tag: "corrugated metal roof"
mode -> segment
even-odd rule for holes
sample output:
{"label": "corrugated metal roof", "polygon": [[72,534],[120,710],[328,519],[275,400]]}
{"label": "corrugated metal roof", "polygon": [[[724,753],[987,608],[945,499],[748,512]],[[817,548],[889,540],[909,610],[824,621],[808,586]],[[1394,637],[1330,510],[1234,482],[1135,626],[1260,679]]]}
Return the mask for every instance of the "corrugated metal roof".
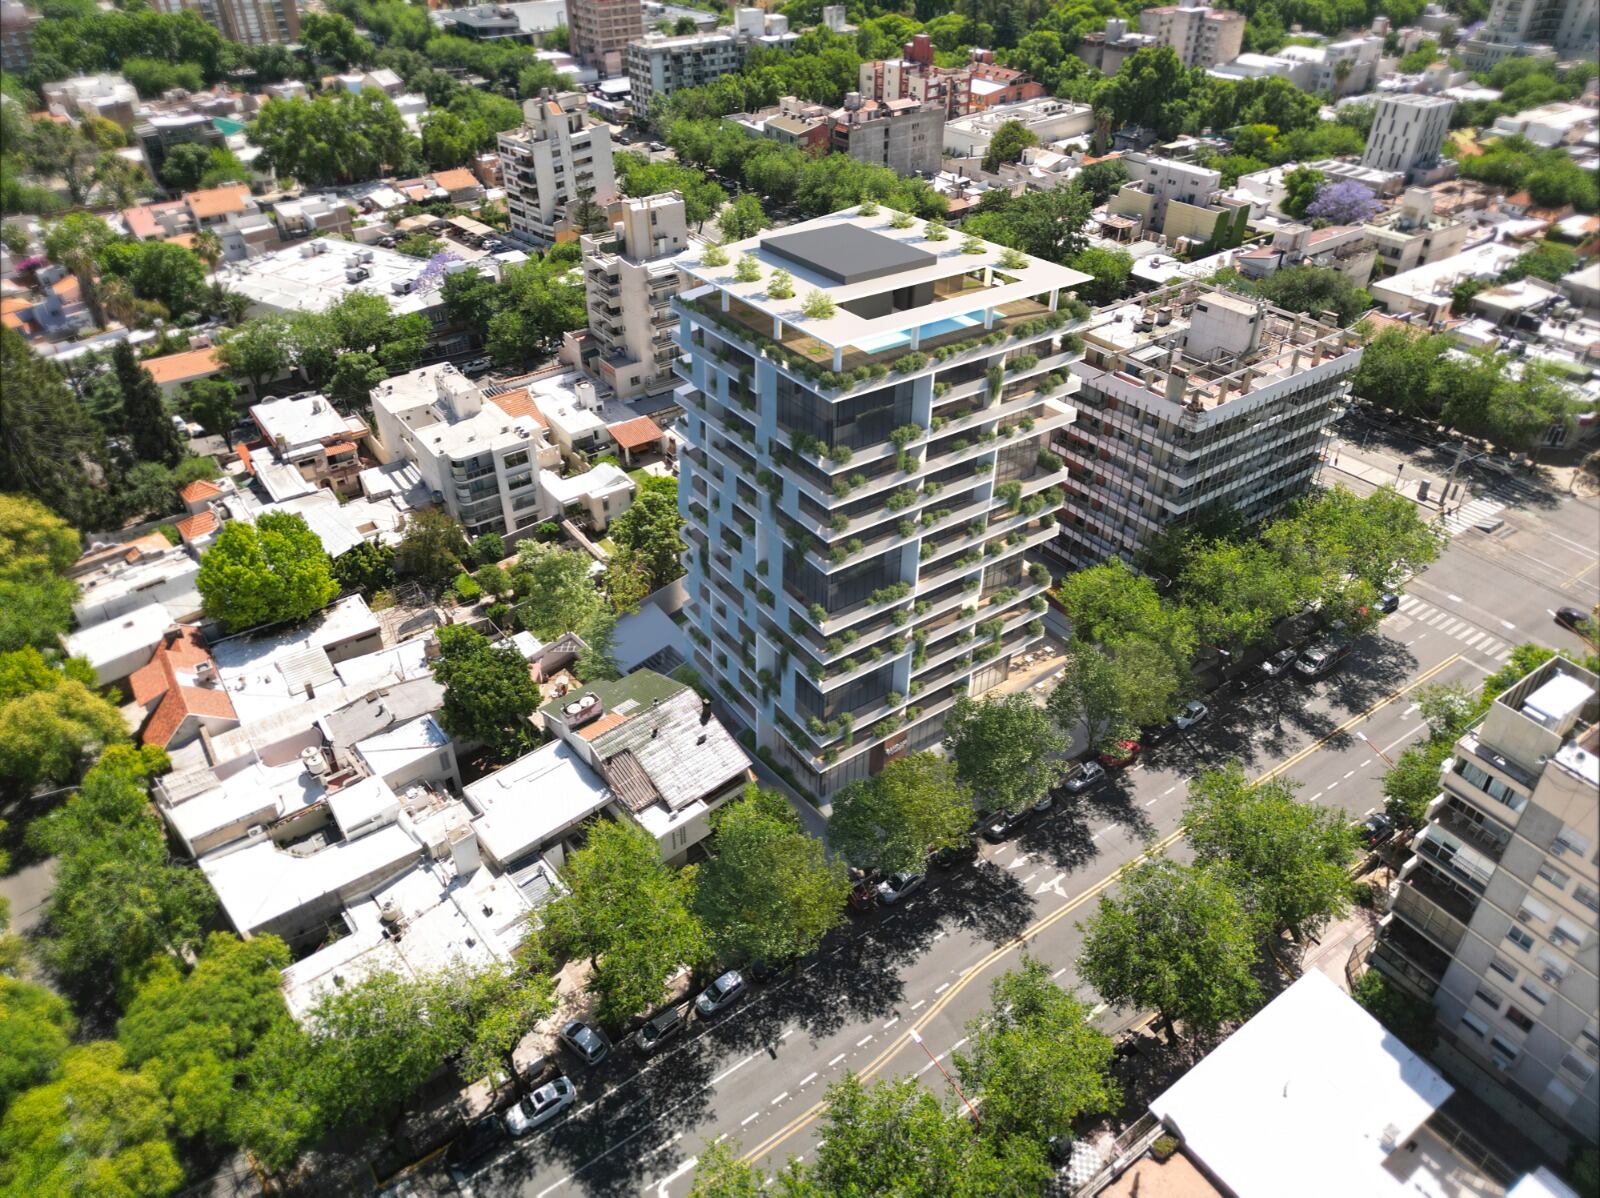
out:
{"label": "corrugated metal roof", "polygon": [[604,765],[606,780],[615,795],[633,812],[639,812],[659,800],[661,796],[631,751],[623,750],[606,761]]}
{"label": "corrugated metal roof", "polygon": [[598,755],[608,763],[625,752],[632,756],[671,811],[677,811],[709,795],[717,793],[748,769],[749,761],[741,748],[714,717],[701,722],[702,702],[695,692],[686,688],[639,711],[620,726],[593,741]]}

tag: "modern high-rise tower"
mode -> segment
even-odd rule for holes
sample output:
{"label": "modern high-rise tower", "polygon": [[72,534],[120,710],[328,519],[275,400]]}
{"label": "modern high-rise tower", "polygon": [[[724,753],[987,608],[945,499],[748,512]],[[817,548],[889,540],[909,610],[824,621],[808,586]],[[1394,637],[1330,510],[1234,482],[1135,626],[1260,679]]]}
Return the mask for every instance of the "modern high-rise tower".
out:
{"label": "modern high-rise tower", "polygon": [[1064,471],[1046,446],[1051,433],[1072,421],[1070,360],[1078,354],[1061,301],[1086,275],[892,212],[850,209],[723,247],[695,248],[681,257],[679,398],[689,417],[680,477],[694,663],[770,757],[820,797],[942,737],[945,712],[958,699],[1004,679],[1013,656],[1040,638],[1049,572],[1027,555],[1053,536]]}

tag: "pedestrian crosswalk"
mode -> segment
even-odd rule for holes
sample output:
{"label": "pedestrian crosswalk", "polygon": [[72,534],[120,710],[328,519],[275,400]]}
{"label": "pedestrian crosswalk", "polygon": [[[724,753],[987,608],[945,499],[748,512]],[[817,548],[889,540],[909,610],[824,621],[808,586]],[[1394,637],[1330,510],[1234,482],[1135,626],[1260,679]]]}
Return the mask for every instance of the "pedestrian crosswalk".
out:
{"label": "pedestrian crosswalk", "polygon": [[1444,519],[1444,527],[1449,535],[1454,535],[1487,520],[1493,520],[1507,505],[1496,498],[1475,497],[1450,513]]}
{"label": "pedestrian crosswalk", "polygon": [[1400,611],[1415,622],[1457,640],[1467,649],[1495,661],[1504,662],[1509,656],[1512,645],[1471,623],[1421,600],[1410,594],[1401,597]]}

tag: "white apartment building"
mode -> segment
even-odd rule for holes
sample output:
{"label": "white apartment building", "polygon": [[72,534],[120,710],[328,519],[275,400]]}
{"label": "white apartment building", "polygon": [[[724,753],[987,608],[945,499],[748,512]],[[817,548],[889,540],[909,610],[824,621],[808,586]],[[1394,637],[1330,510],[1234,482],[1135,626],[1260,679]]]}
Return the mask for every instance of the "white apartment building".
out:
{"label": "white apartment building", "polygon": [[1376,244],[1377,260],[1376,269],[1383,277],[1408,271],[1417,266],[1444,260],[1459,253],[1471,231],[1466,221],[1434,216],[1434,195],[1428,188],[1411,188],[1405,192],[1400,206],[1375,218],[1363,227]]}
{"label": "white apartment building", "polygon": [[678,320],[669,303],[678,290],[678,273],[673,259],[689,245],[685,207],[681,194],[674,191],[656,195],[626,199],[614,208],[609,232],[581,237],[589,332],[599,350],[592,367],[622,401],[669,391],[675,386],[671,363],[677,351],[674,336]]}
{"label": "white apartment building", "polygon": [[630,81],[630,98],[636,112],[643,113],[680,89],[702,86],[741,68],[751,47],[788,48],[799,38],[788,30],[788,19],[782,15],[748,7],[736,9],[733,26],[673,36],[653,32],[627,44],[625,69]]}
{"label": "white apartment building", "polygon": [[529,413],[515,414],[490,399],[450,363],[418,369],[380,384],[372,393],[375,456],[386,463],[401,457],[415,463],[435,498],[473,537],[493,532],[513,539],[554,514],[538,483],[538,471],[560,467],[560,451],[547,440],[541,422]]}
{"label": "white apartment building", "polygon": [[945,123],[943,136],[945,154],[959,158],[985,155],[995,132],[1006,122],[1017,121],[1034,134],[1040,146],[1092,133],[1094,122],[1092,106],[1051,98],[1042,98],[982,110]]}
{"label": "white apartment building", "polygon": [[[693,249],[678,260],[693,287],[673,302],[681,316],[678,400],[687,412],[686,444],[679,459],[693,665],[724,698],[728,711],[808,789],[825,796],[908,751],[938,743],[950,705],[1005,678],[1013,656],[1040,638],[1049,571],[1025,555],[1053,537],[1063,471],[1044,449],[1046,435],[1072,421],[1061,296],[1087,280],[1081,272],[959,236],[930,239],[923,221],[853,208],[731,244],[727,265],[711,265]],[[759,266],[756,280],[735,278],[736,263],[748,254]]]}
{"label": "white apartment building", "polygon": [[1243,238],[1251,207],[1248,203],[1236,201],[1219,193],[1221,173],[1193,163],[1140,152],[1129,152],[1122,155],[1131,179],[1107,201],[1107,216],[1128,218],[1136,222],[1137,230],[1165,236],[1167,246],[1211,246],[1214,250],[1238,244]]}
{"label": "white apartment building", "polygon": [[1416,94],[1385,94],[1378,97],[1373,123],[1361,161],[1361,166],[1382,171],[1403,173],[1410,181],[1439,163],[1440,149],[1447,134],[1454,102],[1444,96]]}
{"label": "white apartment building", "polygon": [[1140,15],[1140,29],[1144,35],[1153,36],[1160,45],[1173,47],[1185,66],[1210,68],[1234,59],[1241,50],[1246,20],[1244,14],[1235,11],[1212,8],[1206,4],[1185,4],[1143,9]]}
{"label": "white apartment building", "polygon": [[498,135],[501,170],[512,235],[534,245],[550,245],[558,231],[569,228],[569,207],[586,196],[602,208],[617,197],[609,127],[588,122],[586,94],[579,92],[552,93],[547,89],[538,98],[524,101],[525,126]]}
{"label": "white apartment building", "polygon": [[1547,47],[1562,58],[1594,60],[1600,28],[1600,0],[1494,0],[1485,23],[1460,49],[1470,69],[1485,70],[1504,58],[1527,53],[1537,47]]}
{"label": "white apartment building", "polygon": [[217,29],[229,40],[251,45],[295,43],[300,39],[300,21],[296,0],[155,0],[154,8],[170,14],[189,10]]}
{"label": "white apartment building", "polygon": [[1133,562],[1150,539],[1218,509],[1232,510],[1250,522],[1267,516],[1311,486],[1328,427],[1362,352],[1358,335],[1225,291],[1201,292],[1189,283],[1100,310],[1080,333],[1086,349],[1071,371],[1080,382],[1077,420],[1051,442],[1069,469],[1060,537],[1051,552],[1076,569],[1117,556]]}
{"label": "white apartment building", "polygon": [[1487,714],[1461,737],[1441,772],[1441,791],[1428,808],[1428,822],[1412,843],[1413,853],[1390,890],[1391,903],[1371,959],[1375,968],[1436,1005],[1442,1033],[1449,1043],[1559,1128],[1593,1145],[1600,1122],[1600,934],[1600,880],[1595,851],[1600,841],[1600,710],[1595,675],[1562,658],[1546,662],[1495,699]]}

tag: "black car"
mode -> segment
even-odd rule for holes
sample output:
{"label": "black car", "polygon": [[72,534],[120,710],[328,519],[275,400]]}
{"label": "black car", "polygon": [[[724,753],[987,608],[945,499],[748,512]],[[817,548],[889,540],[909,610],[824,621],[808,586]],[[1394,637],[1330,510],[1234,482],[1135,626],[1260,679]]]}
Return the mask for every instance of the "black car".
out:
{"label": "black car", "polygon": [[1379,597],[1376,603],[1376,608],[1380,613],[1387,614],[1395,612],[1399,608],[1400,596],[1395,592],[1384,592]]}
{"label": "black car", "polygon": [[684,1029],[687,1019],[687,1009],[680,1005],[666,1009],[654,1016],[642,1026],[637,1034],[637,1040],[640,1050],[648,1054],[656,1052],[665,1044],[678,1036]]}
{"label": "black car", "polygon": [[986,839],[994,843],[1000,843],[1011,837],[1030,819],[1034,812],[1033,807],[1027,807],[1015,813],[1001,812],[993,814],[986,822],[983,833]]}
{"label": "black car", "polygon": [[1176,726],[1170,721],[1164,724],[1141,728],[1139,737],[1140,743],[1147,747],[1159,745],[1171,737],[1176,730]]}
{"label": "black car", "polygon": [[944,847],[937,850],[930,856],[930,864],[941,869],[950,869],[963,862],[972,859],[977,853],[977,843],[974,835],[969,834],[957,845]]}
{"label": "black car", "polygon": [[752,981],[758,984],[765,985],[794,967],[798,958],[789,957],[770,960],[756,960],[751,962],[746,971]]}
{"label": "black car", "polygon": [[1394,825],[1387,815],[1375,812],[1367,816],[1356,825],[1356,831],[1362,842],[1367,848],[1375,848],[1392,838],[1394,831]]}
{"label": "black car", "polygon": [[447,1165],[464,1168],[484,1159],[512,1141],[501,1117],[497,1115],[489,1115],[471,1124],[448,1146],[445,1157]]}
{"label": "black car", "polygon": [[1572,632],[1578,633],[1581,625],[1588,621],[1589,615],[1580,609],[1569,606],[1563,606],[1554,613],[1555,622]]}

